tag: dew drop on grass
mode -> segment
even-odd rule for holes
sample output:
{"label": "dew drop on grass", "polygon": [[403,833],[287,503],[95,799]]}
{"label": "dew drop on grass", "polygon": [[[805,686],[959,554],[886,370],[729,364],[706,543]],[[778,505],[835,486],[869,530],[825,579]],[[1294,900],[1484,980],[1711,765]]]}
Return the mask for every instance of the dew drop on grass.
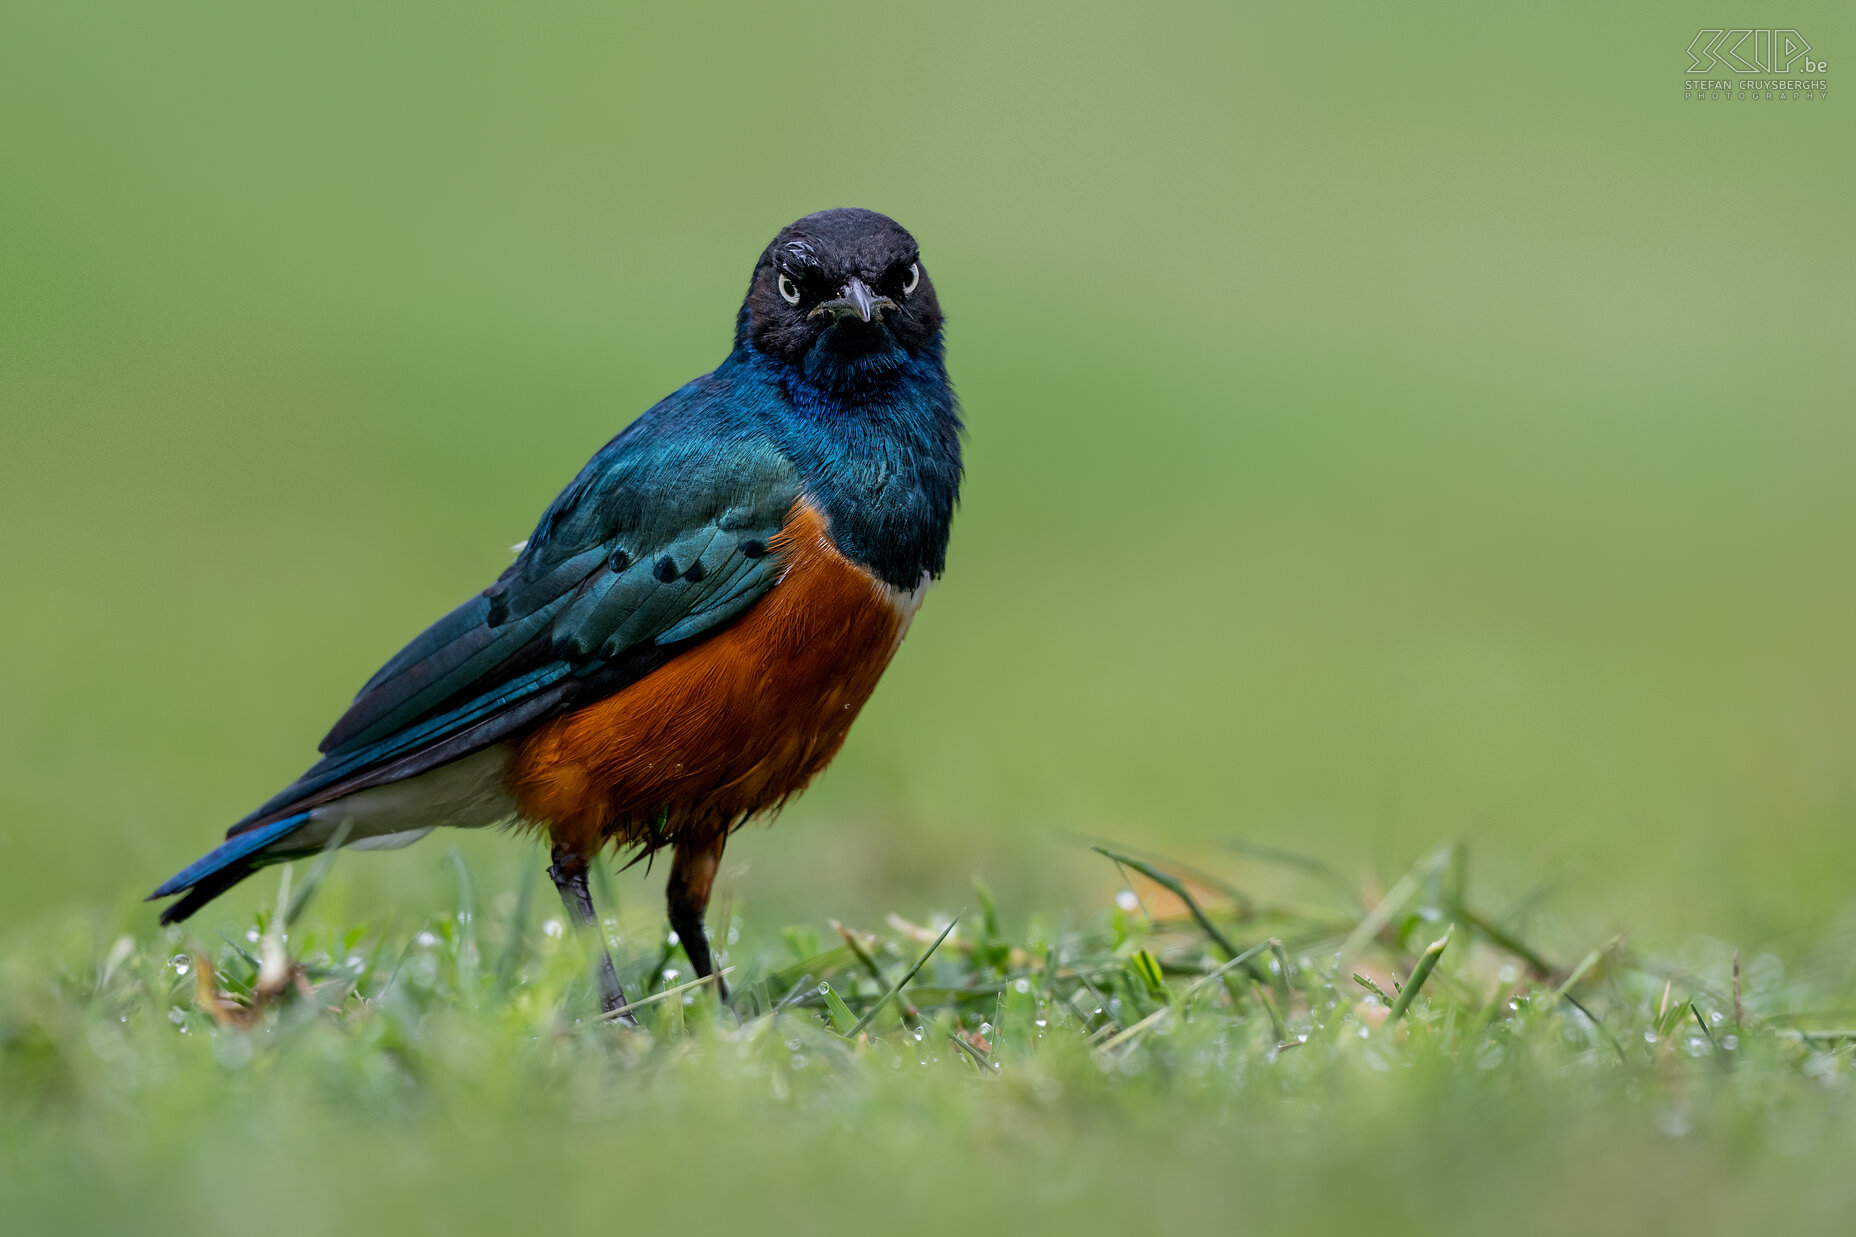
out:
{"label": "dew drop on grass", "polygon": [[169,959],[169,965],[177,975],[184,976],[190,972],[190,960],[187,955],[178,954]]}
{"label": "dew drop on grass", "polygon": [[1729,1034],[1722,1037],[1720,1044],[1723,1049],[1730,1052],[1736,1050],[1738,1046],[1738,1036]]}
{"label": "dew drop on grass", "polygon": [[543,923],[543,934],[550,938],[558,939],[563,935],[564,926],[559,919],[551,918]]}
{"label": "dew drop on grass", "polygon": [[1139,908],[1139,899],[1133,891],[1124,889],[1115,894],[1115,903],[1124,912],[1132,913]]}
{"label": "dew drop on grass", "polygon": [[1030,983],[1028,979],[1020,977],[1014,984],[1014,990],[1021,994],[1030,992]]}
{"label": "dew drop on grass", "polygon": [[1643,1033],[1643,1038],[1646,1043],[1653,1045],[1658,1042],[1658,1037],[1656,1033],[1653,1029],[1646,1029]]}
{"label": "dew drop on grass", "polygon": [[439,942],[438,937],[429,931],[421,931],[415,938],[418,945],[425,948],[430,948],[436,946]]}
{"label": "dew drop on grass", "polygon": [[673,928],[666,933],[666,945],[670,947],[674,947],[680,944],[680,937]]}

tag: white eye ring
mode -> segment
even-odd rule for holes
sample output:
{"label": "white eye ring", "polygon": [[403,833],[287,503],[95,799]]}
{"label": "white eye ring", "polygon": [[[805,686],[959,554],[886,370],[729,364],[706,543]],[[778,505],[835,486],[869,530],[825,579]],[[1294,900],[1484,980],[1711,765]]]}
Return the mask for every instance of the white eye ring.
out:
{"label": "white eye ring", "polygon": [[912,263],[907,279],[902,289],[904,296],[912,293],[918,284],[920,278],[919,263]]}
{"label": "white eye ring", "polygon": [[800,291],[794,281],[784,274],[779,274],[777,282],[778,292],[789,304],[796,305],[800,302]]}

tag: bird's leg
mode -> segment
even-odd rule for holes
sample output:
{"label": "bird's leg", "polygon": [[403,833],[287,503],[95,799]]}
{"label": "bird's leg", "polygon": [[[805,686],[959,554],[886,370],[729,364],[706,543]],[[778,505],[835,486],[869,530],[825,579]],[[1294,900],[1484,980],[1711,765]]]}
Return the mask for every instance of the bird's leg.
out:
{"label": "bird's leg", "polygon": [[[602,1011],[608,1014],[625,1006],[627,1002],[594,910],[586,878],[587,857],[557,845],[553,850],[549,875],[559,891],[568,913],[578,928],[596,931],[600,944],[599,982]],[[630,1013],[619,1016],[629,1025],[638,1025]]]}
{"label": "bird's leg", "polygon": [[[726,840],[724,834],[702,842],[679,842],[676,846],[666,889],[669,921],[699,978],[707,978],[714,970],[708,938],[703,918]],[[715,981],[718,997],[725,1002],[729,991],[719,974]]]}

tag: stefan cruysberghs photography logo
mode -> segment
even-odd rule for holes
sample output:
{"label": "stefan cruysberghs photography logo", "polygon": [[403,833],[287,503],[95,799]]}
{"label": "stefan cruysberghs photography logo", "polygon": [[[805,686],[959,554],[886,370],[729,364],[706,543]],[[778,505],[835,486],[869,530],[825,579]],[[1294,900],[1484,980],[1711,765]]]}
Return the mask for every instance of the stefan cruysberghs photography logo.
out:
{"label": "stefan cruysberghs photography logo", "polygon": [[1827,63],[1797,29],[1703,28],[1686,48],[1689,61],[1684,84],[1684,100],[1817,102],[1827,100]]}

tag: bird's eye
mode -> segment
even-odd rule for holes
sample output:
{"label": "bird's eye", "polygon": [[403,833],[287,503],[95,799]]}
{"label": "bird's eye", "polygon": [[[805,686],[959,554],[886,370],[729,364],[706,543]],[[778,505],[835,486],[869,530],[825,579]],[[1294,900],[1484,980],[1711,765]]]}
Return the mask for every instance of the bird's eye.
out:
{"label": "bird's eye", "polygon": [[912,293],[918,284],[920,278],[919,263],[912,263],[908,271],[902,290],[904,295]]}
{"label": "bird's eye", "polygon": [[797,305],[800,300],[800,290],[794,281],[785,274],[779,274],[777,282],[779,294],[790,304]]}

